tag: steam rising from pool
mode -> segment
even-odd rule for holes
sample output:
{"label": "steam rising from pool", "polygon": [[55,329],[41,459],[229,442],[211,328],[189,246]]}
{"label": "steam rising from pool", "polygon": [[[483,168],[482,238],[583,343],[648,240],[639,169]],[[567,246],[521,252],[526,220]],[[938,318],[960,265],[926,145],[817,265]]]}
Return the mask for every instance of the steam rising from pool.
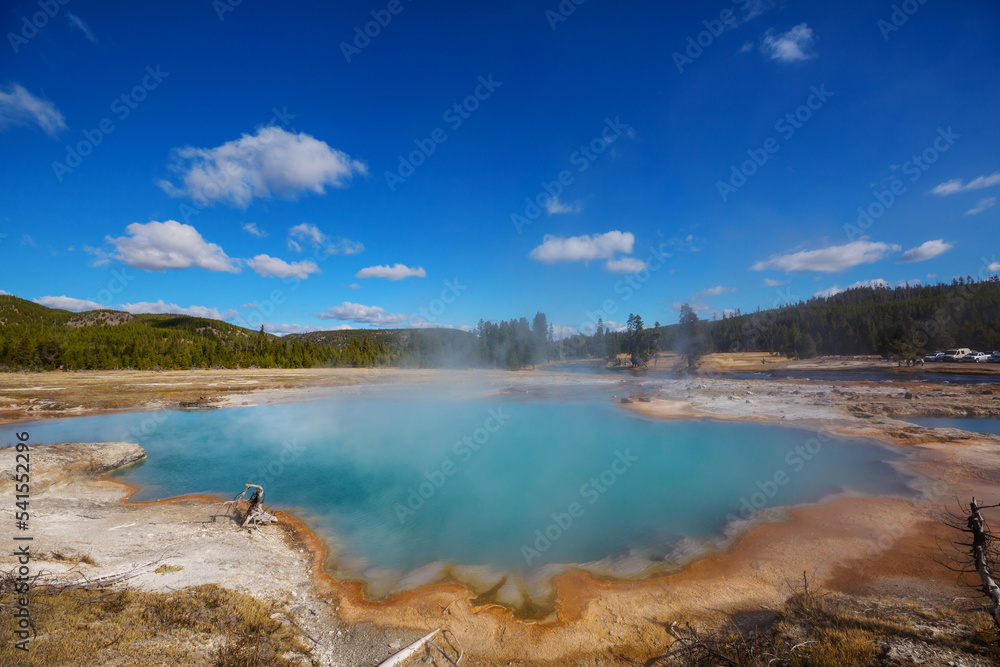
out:
{"label": "steam rising from pool", "polygon": [[137,501],[198,492],[230,497],[248,482],[264,484],[267,500],[298,513],[332,548],[328,566],[336,576],[364,579],[375,598],[428,583],[459,579],[490,599],[513,606],[545,603],[551,576],[575,563],[604,576],[641,577],[668,571],[708,550],[720,547],[741,525],[773,515],[774,508],[818,501],[838,492],[911,495],[904,476],[890,463],[902,457],[892,449],[872,443],[834,439],[805,430],[753,423],[646,420],[605,400],[519,401],[501,397],[423,401],[394,396],[341,396],[317,402],[210,411],[141,413],[39,422],[30,429],[42,442],[132,440],[146,448],[148,461],[123,473],[123,480],[142,486]]}

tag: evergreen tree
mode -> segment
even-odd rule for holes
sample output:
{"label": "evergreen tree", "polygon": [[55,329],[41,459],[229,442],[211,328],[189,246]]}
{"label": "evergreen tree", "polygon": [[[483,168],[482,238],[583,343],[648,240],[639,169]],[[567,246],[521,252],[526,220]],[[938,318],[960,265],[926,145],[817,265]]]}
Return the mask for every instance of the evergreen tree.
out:
{"label": "evergreen tree", "polygon": [[680,310],[678,351],[685,356],[689,368],[695,367],[703,353],[704,345],[700,328],[700,321],[697,315],[690,305],[685,303]]}

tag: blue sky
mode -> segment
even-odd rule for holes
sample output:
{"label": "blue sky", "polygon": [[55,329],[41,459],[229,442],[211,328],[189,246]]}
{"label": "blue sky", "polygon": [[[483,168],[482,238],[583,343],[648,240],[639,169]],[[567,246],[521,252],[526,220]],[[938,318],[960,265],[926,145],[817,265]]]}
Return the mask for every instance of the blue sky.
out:
{"label": "blue sky", "polygon": [[489,3],[390,1],[269,5],[254,2],[84,3],[5,2],[0,49],[0,245],[1,290],[58,307],[206,314],[279,333],[323,328],[387,326],[473,326],[478,321],[546,313],[562,334],[587,329],[600,316],[618,324],[637,311],[648,322],[676,323],[679,303],[692,302],[702,317],[775,305],[874,281],[936,281],[1000,271],[996,238],[1000,190],[1000,7],[995,2],[815,3],[747,0],[687,3],[582,1]]}

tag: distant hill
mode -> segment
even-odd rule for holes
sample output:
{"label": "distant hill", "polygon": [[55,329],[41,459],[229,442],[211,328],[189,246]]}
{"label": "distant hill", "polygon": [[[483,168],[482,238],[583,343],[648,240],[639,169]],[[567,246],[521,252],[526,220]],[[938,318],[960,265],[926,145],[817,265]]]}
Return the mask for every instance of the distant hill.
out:
{"label": "distant hill", "polygon": [[79,314],[68,311],[51,308],[10,295],[0,295],[0,325],[23,325],[27,324],[52,325],[62,325]]}
{"label": "distant hill", "polygon": [[826,298],[815,298],[793,305],[760,313],[742,314],[714,322],[706,328],[712,347],[720,351],[767,350],[802,357],[821,355],[872,355],[911,357],[958,346],[989,351],[1000,349],[1000,279],[995,275],[986,280],[958,279],[949,284],[854,288]]}
{"label": "distant hill", "polygon": [[594,358],[612,359],[636,347],[649,351],[664,350],[695,356],[709,352],[773,352],[801,358],[825,355],[876,355],[884,357],[911,357],[958,346],[989,352],[1000,349],[1000,277],[993,275],[986,279],[959,278],[948,284],[856,287],[828,297],[814,297],[809,300],[751,313],[736,312],[717,319],[645,328],[638,338],[634,333],[605,331],[592,335],[575,335],[558,342],[555,352],[563,359]]}
{"label": "distant hill", "polygon": [[14,296],[0,295],[0,369],[162,369],[261,367],[299,368],[316,366],[456,368],[483,367],[513,370],[554,359],[611,358],[637,351],[672,350],[688,355],[710,352],[778,352],[795,358],[822,355],[875,355],[908,357],[958,346],[987,351],[1000,350],[1000,280],[995,275],[987,280],[958,279],[949,284],[854,288],[826,298],[819,297],[769,310],[727,315],[723,319],[645,328],[640,332],[601,332],[555,341],[545,315],[538,312],[530,323],[525,317],[496,323],[480,321],[473,332],[446,328],[322,331],[276,336],[215,320],[179,315],[133,314],[109,309],[79,313],[49,308]]}
{"label": "distant hill", "polygon": [[403,367],[438,368],[464,368],[484,365],[477,336],[464,330],[441,328],[422,329],[395,329],[320,331],[287,335],[283,338],[335,348],[342,359],[342,365],[357,365],[350,363],[355,355],[376,350],[380,363]]}
{"label": "distant hill", "polygon": [[132,314],[120,311],[103,310],[78,313],[46,307],[14,296],[0,295],[0,369],[64,369],[68,370],[129,368],[136,369],[210,367],[304,367],[336,362],[336,353],[331,349],[303,341],[286,341],[271,335],[210,319],[170,314]]}
{"label": "distant hill", "polygon": [[455,341],[466,341],[476,338],[473,334],[459,329],[439,328],[428,328],[424,329],[371,329],[320,330],[312,332],[289,334],[285,335],[283,339],[310,341],[315,344],[340,347],[355,341],[367,338],[374,342],[396,343],[409,344],[413,341],[429,337],[443,337]]}
{"label": "distant hill", "polygon": [[477,338],[471,333],[453,329],[319,331],[280,337],[211,319],[171,314],[134,314],[112,310],[98,310],[79,313],[51,308],[10,295],[0,295],[0,369],[14,370],[159,369],[263,367],[295,368],[323,366],[353,366],[397,365],[419,367],[477,366]]}
{"label": "distant hill", "polygon": [[727,352],[774,352],[804,358],[822,355],[877,355],[885,357],[909,357],[960,346],[988,352],[1000,349],[1000,279],[995,275],[986,280],[958,279],[949,284],[857,287],[826,298],[819,297],[769,310],[729,315],[721,319],[699,322],[696,341],[677,324],[661,328],[662,348],[683,351],[690,345],[703,345],[704,351]]}

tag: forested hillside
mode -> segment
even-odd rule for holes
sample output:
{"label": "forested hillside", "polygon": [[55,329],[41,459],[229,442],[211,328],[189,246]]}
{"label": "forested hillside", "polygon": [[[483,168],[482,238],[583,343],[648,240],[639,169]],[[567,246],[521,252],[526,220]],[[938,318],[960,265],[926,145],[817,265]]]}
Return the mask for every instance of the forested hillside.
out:
{"label": "forested hillside", "polygon": [[536,318],[539,336],[530,331],[526,320],[484,324],[476,334],[453,329],[320,331],[279,337],[214,320],[180,315],[138,315],[108,310],[79,313],[49,308],[14,296],[0,295],[0,369],[19,370],[169,369],[275,367],[279,368],[400,366],[405,367],[497,367],[515,369],[547,359],[547,324],[543,314]]}
{"label": "forested hillside", "polygon": [[988,280],[959,279],[951,284],[904,286],[894,288],[870,287],[852,289],[825,299],[813,298],[806,302],[769,311],[750,314],[738,314],[705,325],[706,344],[715,351],[771,351],[802,357],[821,355],[858,355],[909,356],[960,346],[989,351],[1000,349],[1000,279],[994,276]]}
{"label": "forested hillside", "polygon": [[176,315],[137,315],[111,310],[77,313],[53,309],[12,296],[0,296],[0,368],[10,370],[75,369],[151,369],[350,366],[355,367],[387,366],[520,369],[549,361],[586,358],[611,359],[620,364],[643,366],[647,357],[659,350],[677,351],[693,359],[704,352],[770,351],[790,356],[853,355],[912,356],[957,345],[987,351],[1000,349],[1000,280],[995,276],[985,281],[966,279],[933,286],[863,287],[770,310],[726,316],[718,320],[701,320],[686,306],[678,324],[646,327],[640,315],[630,314],[627,331],[608,331],[601,324],[593,335],[578,334],[556,342],[545,314],[538,312],[530,323],[525,317],[496,323],[481,320],[472,332],[453,329],[423,329],[320,331],[279,337],[214,320]]}
{"label": "forested hillside", "polygon": [[641,365],[641,357],[659,350],[673,351],[693,357],[709,352],[770,352],[805,358],[820,355],[871,355],[907,357],[957,346],[987,351],[1000,350],[1000,278],[993,276],[987,280],[958,279],[949,284],[884,287],[859,287],[825,298],[812,298],[807,301],[752,313],[737,313],[715,320],[700,320],[689,306],[682,307],[681,323],[644,329],[641,317],[629,315],[631,323],[626,331],[612,332],[600,327],[594,335],[575,335],[558,343],[555,352],[563,358],[615,358],[622,354],[632,357]]}
{"label": "forested hillside", "polygon": [[45,307],[13,296],[0,296],[0,366],[9,369],[133,369],[258,366],[279,367],[306,367],[329,362],[334,355],[331,348],[281,339],[214,320],[174,315],[133,315],[117,311],[91,311],[79,314]]}

